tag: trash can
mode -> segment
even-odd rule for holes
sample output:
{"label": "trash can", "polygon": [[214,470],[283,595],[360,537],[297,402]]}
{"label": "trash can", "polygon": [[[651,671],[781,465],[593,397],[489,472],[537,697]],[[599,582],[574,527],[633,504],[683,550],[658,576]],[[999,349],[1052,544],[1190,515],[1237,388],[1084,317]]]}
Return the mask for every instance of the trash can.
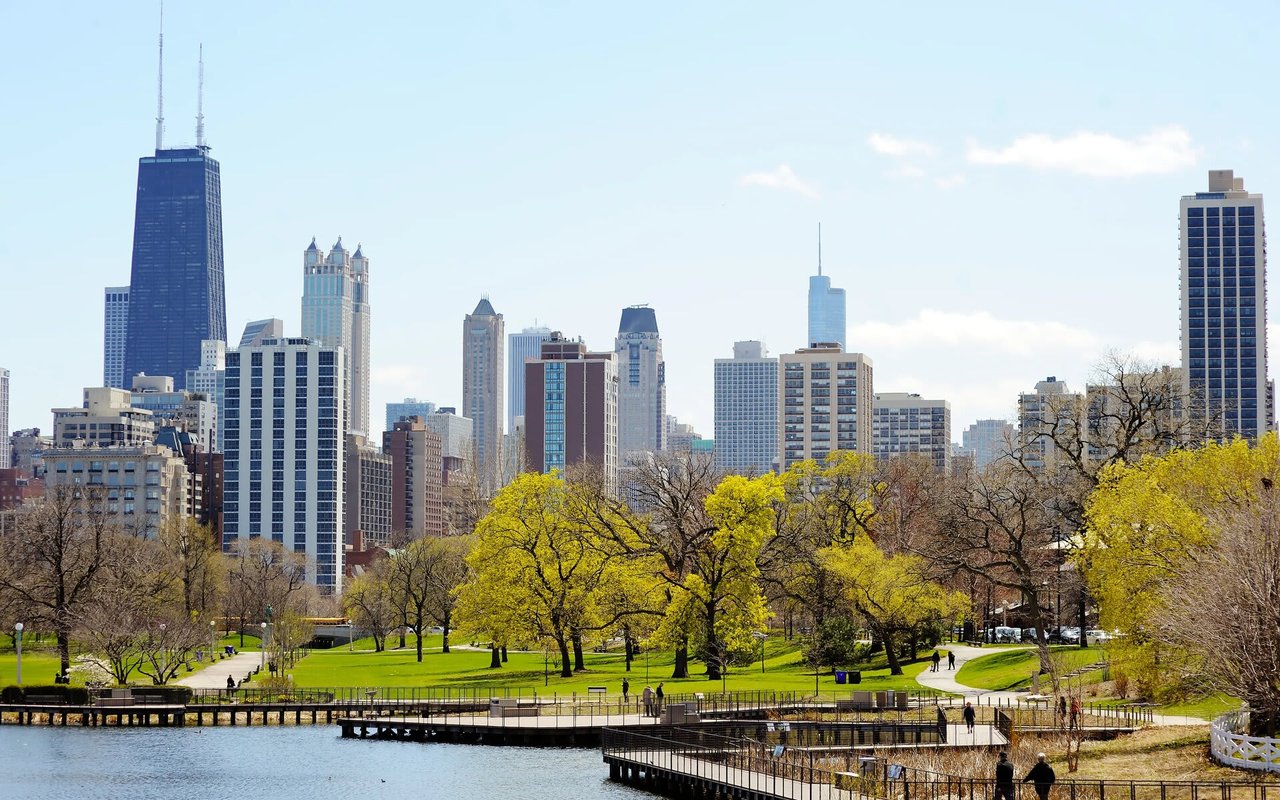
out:
{"label": "trash can", "polygon": [[847,672],[843,671],[835,671],[835,684],[842,685],[846,684]]}
{"label": "trash can", "polygon": [[849,684],[859,684],[861,681],[861,672],[856,670],[852,670],[847,672],[847,679]]}

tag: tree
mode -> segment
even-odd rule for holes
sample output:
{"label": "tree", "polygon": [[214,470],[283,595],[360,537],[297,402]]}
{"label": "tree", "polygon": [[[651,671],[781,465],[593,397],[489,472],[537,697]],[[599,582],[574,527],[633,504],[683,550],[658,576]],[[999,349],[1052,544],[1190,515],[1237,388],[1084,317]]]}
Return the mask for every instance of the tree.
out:
{"label": "tree", "polygon": [[192,652],[208,640],[208,630],[191,615],[183,612],[175,606],[170,605],[139,632],[138,641],[141,657],[137,669],[139,673],[150,678],[155,685],[164,685],[176,677],[189,660]]}
{"label": "tree", "polygon": [[416,654],[419,662],[423,660],[423,640],[429,619],[434,620],[444,628],[443,652],[449,652],[448,637],[456,604],[455,591],[467,576],[466,554],[470,543],[470,537],[456,538],[423,537],[410,542],[396,552],[389,561],[388,578],[395,594],[400,597],[406,624],[417,632]]}
{"label": "tree", "polygon": [[355,625],[369,630],[374,640],[375,652],[382,652],[385,648],[385,640],[399,618],[399,613],[393,600],[393,590],[383,561],[378,562],[373,569],[349,583],[342,596],[343,609]]}
{"label": "tree", "polygon": [[927,565],[923,559],[909,554],[887,555],[870,539],[860,538],[849,544],[833,546],[822,551],[821,556],[825,564],[843,583],[846,598],[856,612],[864,618],[884,644],[891,674],[902,675],[902,669],[898,656],[900,636],[923,626],[945,622],[949,624],[963,617],[969,603],[962,593],[948,591],[927,577]]}
{"label": "tree", "polygon": [[122,685],[127,684],[132,673],[142,665],[146,657],[143,645],[143,633],[155,620],[168,612],[175,601],[165,553],[157,542],[130,536],[116,536],[114,540],[112,557],[101,569],[92,592],[77,615],[75,634],[86,650],[83,657]]}
{"label": "tree", "polygon": [[266,608],[271,607],[275,615],[283,615],[289,610],[291,602],[301,602],[300,591],[305,586],[305,560],[302,555],[285,550],[282,544],[266,539],[238,540],[229,556],[227,568],[226,616],[238,620],[242,643],[245,630],[250,623],[266,619]]}
{"label": "tree", "polygon": [[167,518],[159,528],[158,539],[169,557],[172,571],[181,585],[183,609],[189,614],[193,612],[211,612],[217,608],[220,592],[224,583],[222,572],[223,566],[219,546],[211,526],[201,526],[194,518],[182,516]]}

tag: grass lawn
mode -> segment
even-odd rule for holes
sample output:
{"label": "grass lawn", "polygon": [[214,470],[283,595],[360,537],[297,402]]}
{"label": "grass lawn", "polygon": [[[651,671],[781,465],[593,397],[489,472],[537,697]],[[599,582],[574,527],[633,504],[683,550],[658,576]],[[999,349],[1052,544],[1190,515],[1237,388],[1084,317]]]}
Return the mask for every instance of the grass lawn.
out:
{"label": "grass lawn", "polygon": [[1240,709],[1242,702],[1225,694],[1214,694],[1206,697],[1168,705],[1160,707],[1156,712],[1162,714],[1195,717],[1207,720],[1211,720],[1229,711]]}
{"label": "grass lawn", "polygon": [[[963,665],[954,679],[963,685],[990,690],[1008,690],[1030,686],[1032,674],[1038,669],[1039,657],[1036,648],[1023,648],[1011,649],[974,659]],[[1054,656],[1062,662],[1064,673],[1105,659],[1105,651],[1096,647],[1081,649],[1075,646],[1065,645],[1051,647]]]}
{"label": "grass lawn", "polygon": [[[706,680],[701,662],[690,663],[691,679],[672,680],[673,654],[669,652],[647,654],[636,658],[628,675],[621,652],[586,653],[587,670],[568,678],[559,678],[555,664],[545,665],[543,652],[509,652],[509,661],[499,670],[489,670],[490,652],[454,647],[450,654],[439,653],[440,636],[430,636],[424,642],[427,648],[421,665],[416,660],[413,637],[408,638],[408,647],[376,653],[370,650],[371,640],[357,641],[355,653],[344,647],[313,651],[290,670],[297,687],[452,687],[460,689],[517,689],[559,694],[584,693],[589,686],[606,685],[612,694],[620,693],[621,678],[628,677],[634,693],[643,690],[646,680],[654,686],[661,680],[667,693],[720,691],[721,683]],[[788,691],[813,693],[814,672],[803,660],[800,641],[788,642],[780,636],[766,639],[766,657],[763,674],[758,661],[749,666],[731,668],[723,685],[730,691]],[[920,690],[914,677],[927,667],[927,660],[904,665],[903,676],[889,676],[882,656],[862,670],[862,684],[838,686],[829,670],[818,676],[821,693],[862,689]],[[544,666],[550,674],[544,687]],[[397,644],[394,636],[387,644]]]}
{"label": "grass lawn", "polygon": [[[30,643],[25,640],[22,658],[23,685],[52,685],[60,669],[60,660],[53,639],[48,637],[38,643]],[[0,686],[7,686],[16,683],[16,651],[6,647],[0,654]],[[239,635],[221,637],[216,644],[220,652],[227,644],[241,650]],[[259,637],[245,635],[243,650],[257,650],[260,646]],[[131,683],[151,685],[151,678],[134,672]],[[206,655],[204,662],[192,662],[193,672],[209,667],[210,663]],[[80,677],[73,671],[73,684],[81,683]],[[76,653],[73,641],[72,662],[74,668]],[[180,679],[189,674],[181,670],[176,678]]]}

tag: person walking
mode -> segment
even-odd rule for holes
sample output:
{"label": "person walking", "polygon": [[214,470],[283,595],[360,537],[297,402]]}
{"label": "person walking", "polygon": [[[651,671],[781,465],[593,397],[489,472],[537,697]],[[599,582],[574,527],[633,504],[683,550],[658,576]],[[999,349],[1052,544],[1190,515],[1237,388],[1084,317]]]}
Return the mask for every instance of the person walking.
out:
{"label": "person walking", "polygon": [[1070,710],[1069,729],[1075,729],[1079,727],[1080,720],[1081,706],[1078,698],[1073,698],[1070,705]]}
{"label": "person walking", "polygon": [[932,664],[930,671],[937,672],[938,670],[941,658],[939,652],[935,649],[932,654],[931,658]]}
{"label": "person walking", "polygon": [[948,651],[948,670],[955,670],[956,659],[954,651]]}
{"label": "person walking", "polygon": [[659,682],[655,691],[655,717],[661,714],[664,696],[663,683]]}
{"label": "person walking", "polygon": [[621,683],[622,696],[624,707],[628,701],[629,689],[629,683],[628,679],[624,677]]}
{"label": "person walking", "polygon": [[642,693],[642,697],[644,712],[644,717],[653,716],[653,690],[651,686],[646,685]]}
{"label": "person walking", "polygon": [[1037,755],[1037,762],[1024,778],[1023,783],[1032,782],[1039,800],[1048,800],[1051,787],[1056,780],[1055,771],[1046,763],[1046,754],[1042,752]]}
{"label": "person walking", "polygon": [[1067,717],[1068,711],[1067,699],[1065,695],[1059,695],[1057,709],[1057,719],[1056,724],[1060,726],[1065,725]]}
{"label": "person walking", "polygon": [[966,702],[962,712],[962,716],[967,728],[967,733],[973,734],[975,730],[976,712],[971,702]]}
{"label": "person walking", "polygon": [[999,755],[995,771],[995,789],[993,800],[1014,800],[1015,795],[1014,776],[1013,764],[1008,759],[1008,753],[1002,751]]}

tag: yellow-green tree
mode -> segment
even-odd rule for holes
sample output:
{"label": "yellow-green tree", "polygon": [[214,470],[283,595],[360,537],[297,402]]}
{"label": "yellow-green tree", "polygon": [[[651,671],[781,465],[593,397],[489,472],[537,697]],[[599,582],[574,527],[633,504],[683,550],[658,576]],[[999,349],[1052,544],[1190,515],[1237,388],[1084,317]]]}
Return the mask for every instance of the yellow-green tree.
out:
{"label": "yellow-green tree", "polygon": [[926,561],[910,554],[888,555],[867,537],[861,537],[848,544],[835,545],[819,552],[822,563],[842,582],[845,598],[857,613],[862,616],[884,644],[892,675],[902,675],[902,669],[898,657],[898,647],[902,636],[922,626],[944,622],[950,624],[960,621],[968,611],[969,601],[963,593],[950,592],[928,578]]}

